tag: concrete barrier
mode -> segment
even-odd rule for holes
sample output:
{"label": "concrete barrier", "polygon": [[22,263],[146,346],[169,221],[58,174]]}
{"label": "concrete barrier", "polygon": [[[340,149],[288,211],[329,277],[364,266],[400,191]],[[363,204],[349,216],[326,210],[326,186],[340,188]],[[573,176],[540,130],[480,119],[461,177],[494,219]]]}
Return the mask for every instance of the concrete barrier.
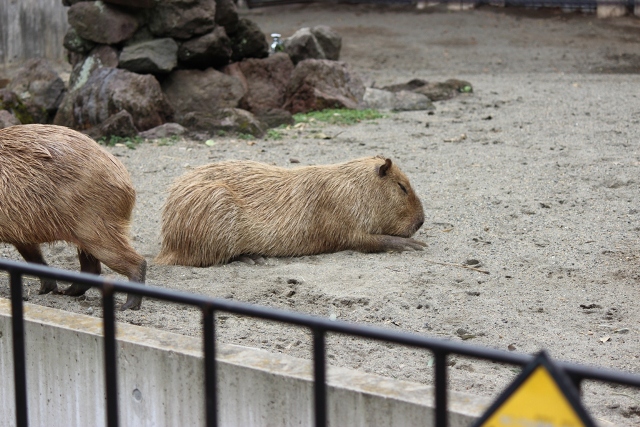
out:
{"label": "concrete barrier", "polygon": [[66,53],[63,44],[64,36],[68,28],[67,15],[68,8],[64,7],[61,0],[0,0],[0,69],[19,65],[27,59],[35,57],[43,57],[55,61],[64,62]]}
{"label": "concrete barrier", "polygon": [[[66,427],[75,426],[105,426],[105,412],[102,331],[101,319],[25,303],[26,359],[29,418],[30,426]],[[124,426],[204,426],[203,361],[200,339],[158,330],[119,323],[117,327],[120,424]],[[256,349],[218,343],[219,426],[309,426],[313,424],[312,366],[310,361]],[[328,418],[331,426],[433,426],[433,387],[420,384],[396,380],[344,368],[328,367]],[[0,427],[14,426],[15,420],[11,318],[9,300],[0,300]],[[467,426],[489,406],[488,399],[450,391],[450,426]]]}

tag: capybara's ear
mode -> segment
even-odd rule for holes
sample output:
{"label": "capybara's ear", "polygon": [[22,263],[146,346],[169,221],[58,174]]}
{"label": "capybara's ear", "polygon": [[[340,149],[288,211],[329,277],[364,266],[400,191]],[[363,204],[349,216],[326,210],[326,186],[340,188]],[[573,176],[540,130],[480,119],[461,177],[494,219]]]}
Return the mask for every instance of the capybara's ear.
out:
{"label": "capybara's ear", "polygon": [[392,162],[388,157],[386,160],[385,158],[385,163],[379,167],[378,172],[379,176],[382,177],[386,176],[386,175],[388,171],[391,167],[392,166]]}

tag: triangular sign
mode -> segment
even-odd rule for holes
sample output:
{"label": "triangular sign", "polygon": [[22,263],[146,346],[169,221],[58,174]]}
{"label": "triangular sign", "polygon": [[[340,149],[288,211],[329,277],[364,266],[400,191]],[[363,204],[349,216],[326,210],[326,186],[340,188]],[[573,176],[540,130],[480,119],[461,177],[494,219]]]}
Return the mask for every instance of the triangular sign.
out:
{"label": "triangular sign", "polygon": [[577,391],[565,373],[555,366],[545,352],[541,351],[504,392],[500,396],[474,425],[474,427],[517,427],[534,426],[557,427],[595,427],[595,425],[582,405]]}

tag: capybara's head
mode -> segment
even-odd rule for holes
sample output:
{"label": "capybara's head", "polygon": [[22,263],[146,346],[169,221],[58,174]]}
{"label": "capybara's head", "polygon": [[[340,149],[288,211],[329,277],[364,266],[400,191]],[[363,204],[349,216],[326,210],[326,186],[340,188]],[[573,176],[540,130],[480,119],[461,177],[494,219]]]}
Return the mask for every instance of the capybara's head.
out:
{"label": "capybara's head", "polygon": [[388,158],[376,157],[374,161],[375,165],[371,172],[375,185],[373,197],[377,205],[374,209],[374,220],[381,228],[375,232],[404,237],[410,237],[421,227],[424,221],[424,212],[421,202],[412,187],[406,175]]}

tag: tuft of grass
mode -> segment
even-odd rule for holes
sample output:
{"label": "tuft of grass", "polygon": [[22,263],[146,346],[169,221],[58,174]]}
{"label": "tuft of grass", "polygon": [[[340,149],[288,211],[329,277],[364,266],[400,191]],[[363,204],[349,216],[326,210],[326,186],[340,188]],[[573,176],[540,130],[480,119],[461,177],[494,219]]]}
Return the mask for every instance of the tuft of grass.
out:
{"label": "tuft of grass", "polygon": [[296,123],[323,122],[331,124],[350,125],[358,123],[365,120],[374,120],[384,117],[384,115],[378,111],[373,109],[356,110],[346,109],[326,109],[319,111],[314,111],[306,113],[299,113],[294,115],[293,117]]}
{"label": "tuft of grass", "polygon": [[122,144],[130,149],[135,149],[140,143],[144,142],[144,138],[139,136],[129,137],[123,137],[112,135],[111,136],[98,139],[98,142],[108,146],[114,146],[117,144]]}
{"label": "tuft of grass", "polygon": [[257,138],[254,135],[246,133],[239,133],[238,136],[239,139],[244,140],[253,140]]}
{"label": "tuft of grass", "polygon": [[284,137],[283,136],[282,132],[276,129],[270,129],[267,131],[266,138],[267,139],[276,140],[280,140]]}

